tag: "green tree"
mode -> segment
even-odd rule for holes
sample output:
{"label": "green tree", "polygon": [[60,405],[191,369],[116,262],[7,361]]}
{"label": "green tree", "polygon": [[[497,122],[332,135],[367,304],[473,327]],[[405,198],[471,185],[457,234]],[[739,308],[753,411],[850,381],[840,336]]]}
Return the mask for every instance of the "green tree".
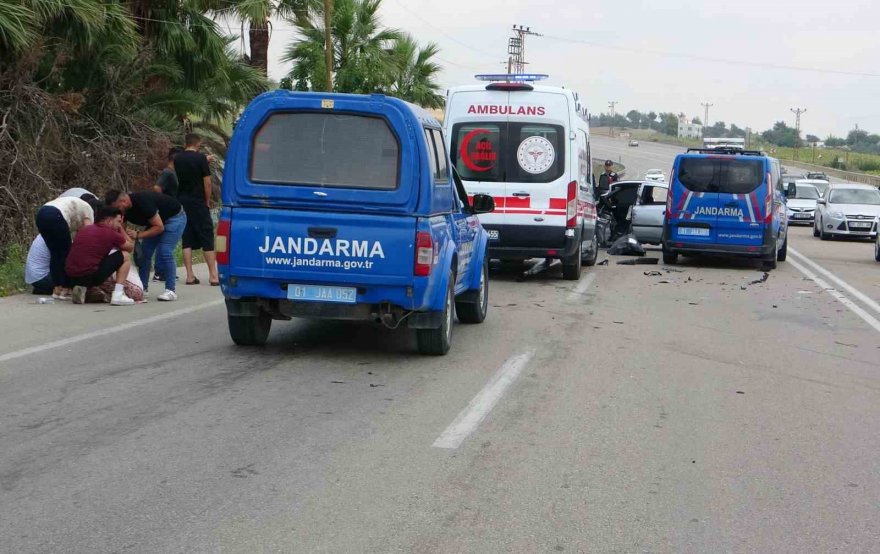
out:
{"label": "green tree", "polygon": [[439,53],[439,47],[434,43],[429,43],[422,48],[410,34],[403,34],[395,43],[391,53],[395,62],[394,81],[389,91],[394,95],[403,99],[428,108],[442,108],[445,103],[444,97],[438,93],[440,87],[436,81],[437,76],[441,69],[439,65],[432,60]]}
{"label": "green tree", "polygon": [[810,144],[821,142],[821,140],[818,136],[811,134],[807,134],[805,138],[805,141]]}
{"label": "green tree", "polygon": [[678,135],[679,116],[674,113],[669,112],[659,113],[660,122],[659,129],[661,133],[674,137]]}
{"label": "green tree", "polygon": [[647,121],[649,129],[653,129],[653,125],[657,120],[657,113],[653,111],[649,111],[647,115]]}
{"label": "green tree", "polygon": [[638,110],[630,110],[626,115],[627,120],[638,129],[640,127],[643,116]]}
{"label": "green tree", "polygon": [[785,147],[795,147],[798,143],[798,138],[796,129],[787,126],[784,121],[779,121],[774,124],[774,127],[761,133],[762,138],[768,142],[775,145]]}
{"label": "green tree", "polygon": [[[404,36],[399,30],[382,28],[378,14],[381,0],[335,0],[331,21],[331,38],[333,42],[334,64],[334,90],[339,92],[368,93],[387,90],[390,86],[397,68],[392,52],[394,44]],[[297,89],[326,90],[326,75],[324,55],[323,7],[310,16],[295,23],[300,35],[286,50],[282,60],[291,62],[295,65],[288,75]]]}

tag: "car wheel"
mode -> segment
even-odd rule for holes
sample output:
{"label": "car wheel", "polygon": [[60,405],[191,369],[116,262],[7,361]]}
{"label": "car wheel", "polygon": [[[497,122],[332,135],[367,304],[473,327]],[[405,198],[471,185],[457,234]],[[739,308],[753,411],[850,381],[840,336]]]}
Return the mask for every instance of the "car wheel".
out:
{"label": "car wheel", "polygon": [[581,263],[582,259],[583,246],[581,241],[577,241],[577,250],[569,257],[563,260],[563,264],[562,271],[564,280],[579,280],[581,275],[582,267]]}
{"label": "car wheel", "polygon": [[880,263],[880,235],[878,235],[878,236],[875,240],[875,260]]}
{"label": "car wheel", "polygon": [[272,320],[271,316],[262,309],[258,309],[258,314],[255,316],[228,316],[228,326],[231,337],[234,343],[240,346],[262,346],[267,342],[268,336],[271,329]]}
{"label": "car wheel", "polygon": [[787,232],[786,237],[782,246],[777,252],[776,259],[778,262],[782,262],[786,260],[787,254]]}
{"label": "car wheel", "polygon": [[487,314],[488,308],[489,282],[489,274],[488,260],[485,260],[481,269],[481,275],[479,289],[462,294],[455,303],[455,311],[458,318],[459,322],[467,324],[478,324],[483,322]]}
{"label": "car wheel", "polygon": [[829,240],[833,237],[832,236],[831,234],[826,232],[824,226],[824,220],[821,220],[819,226],[819,235],[821,240]]}
{"label": "car wheel", "polygon": [[594,230],[592,241],[590,243],[590,253],[587,258],[583,260],[583,265],[588,266],[593,266],[596,264],[598,257],[598,253],[599,247],[597,235]]}
{"label": "car wheel", "polygon": [[451,346],[454,308],[454,290],[455,276],[451,270],[448,277],[449,281],[442,316],[442,323],[439,328],[431,329],[417,329],[417,342],[419,353],[426,355],[445,355],[449,350]]}
{"label": "car wheel", "polygon": [[820,235],[818,224],[818,219],[814,219],[813,232],[813,236],[815,237],[819,237]]}

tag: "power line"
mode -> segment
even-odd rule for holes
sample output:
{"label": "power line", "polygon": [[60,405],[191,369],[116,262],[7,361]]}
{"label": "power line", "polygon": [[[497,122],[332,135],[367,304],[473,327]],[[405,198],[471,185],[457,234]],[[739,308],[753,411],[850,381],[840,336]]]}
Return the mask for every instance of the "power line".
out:
{"label": "power line", "polygon": [[448,39],[466,48],[471,51],[476,51],[494,58],[498,55],[489,52],[481,48],[477,48],[471,45],[467,44],[452,36],[423,17],[419,14],[408,7],[404,3],[397,0],[393,0],[395,4],[396,4],[402,8],[424,24],[433,29]]}
{"label": "power line", "polygon": [[801,115],[808,110],[805,108],[791,108],[790,111],[796,115],[796,121],[795,152],[795,159],[799,159],[798,151],[800,144],[800,127]]}
{"label": "power line", "polygon": [[731,59],[719,58],[649,49],[599,43],[585,40],[549,35],[545,35],[545,38],[565,42],[581,44],[593,47],[642,54],[649,54],[664,57],[687,59],[698,61],[763,68],[842,75],[865,77],[880,77],[879,73],[873,73],[817,68],[780,64],[765,63]]}

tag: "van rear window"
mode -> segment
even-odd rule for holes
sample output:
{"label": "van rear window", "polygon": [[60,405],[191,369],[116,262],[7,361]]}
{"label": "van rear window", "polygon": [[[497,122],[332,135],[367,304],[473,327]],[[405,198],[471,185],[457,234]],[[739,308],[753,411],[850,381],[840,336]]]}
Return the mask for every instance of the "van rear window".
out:
{"label": "van rear window", "polygon": [[677,180],[688,189],[695,192],[709,192],[737,194],[744,194],[752,192],[764,182],[764,163],[760,160],[756,160],[703,157],[683,157],[679,163]]}
{"label": "van rear window", "polygon": [[332,113],[279,113],[269,117],[256,133],[252,146],[250,173],[252,181],[270,184],[392,190],[398,188],[399,144],[396,137],[384,119],[359,115]]}
{"label": "van rear window", "polygon": [[452,132],[452,146],[450,155],[462,180],[489,182],[544,183],[553,181],[562,176],[565,166],[565,149],[564,130],[561,126],[538,123],[500,122],[470,123],[454,124]]}

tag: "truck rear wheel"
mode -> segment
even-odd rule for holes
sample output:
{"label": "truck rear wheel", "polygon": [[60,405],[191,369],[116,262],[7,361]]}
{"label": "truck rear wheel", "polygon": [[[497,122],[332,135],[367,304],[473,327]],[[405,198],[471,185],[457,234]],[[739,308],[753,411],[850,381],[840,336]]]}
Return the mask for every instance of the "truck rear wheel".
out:
{"label": "truck rear wheel", "polygon": [[451,346],[454,305],[454,287],[455,277],[454,273],[450,271],[448,279],[449,281],[442,316],[442,323],[439,328],[431,329],[417,329],[417,339],[418,349],[421,354],[438,356],[447,354]]}
{"label": "truck rear wheel", "polygon": [[262,309],[258,309],[257,316],[236,316],[228,315],[228,324],[230,335],[234,343],[241,346],[262,346],[267,342],[268,336],[271,328],[272,320],[271,316]]}
{"label": "truck rear wheel", "polygon": [[488,274],[488,258],[482,264],[480,284],[479,289],[465,293],[455,303],[455,311],[459,321],[468,324],[478,324],[483,322],[487,314],[488,308],[489,277]]}

